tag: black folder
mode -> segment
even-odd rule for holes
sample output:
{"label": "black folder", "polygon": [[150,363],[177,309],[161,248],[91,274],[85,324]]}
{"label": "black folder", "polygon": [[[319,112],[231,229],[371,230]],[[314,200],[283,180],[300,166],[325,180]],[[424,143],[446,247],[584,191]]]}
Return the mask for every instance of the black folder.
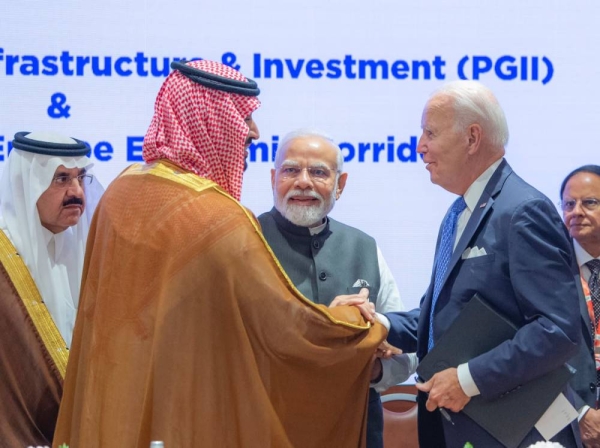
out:
{"label": "black folder", "polygon": [[[504,445],[509,448],[517,447],[564,388],[573,374],[573,369],[565,364],[557,369],[522,385],[494,400],[485,400],[480,396],[473,397],[462,411]],[[479,295],[475,294],[463,309],[457,318],[421,362],[417,369],[417,373],[424,381],[428,381],[435,373],[451,367],[456,367],[492,349],[515,335],[517,327],[489,306]]]}

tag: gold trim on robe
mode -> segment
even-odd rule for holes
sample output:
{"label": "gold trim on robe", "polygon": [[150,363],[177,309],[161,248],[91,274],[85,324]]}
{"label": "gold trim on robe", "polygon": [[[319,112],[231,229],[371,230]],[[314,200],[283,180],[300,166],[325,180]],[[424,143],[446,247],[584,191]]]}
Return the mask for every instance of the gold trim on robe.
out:
{"label": "gold trim on robe", "polygon": [[159,160],[148,166],[133,166],[112,182],[101,200],[91,224],[82,279],[80,300],[54,442],[56,448],[63,442],[74,448],[101,448],[108,446],[147,448],[151,440],[163,440],[166,446],[190,447],[365,448],[366,418],[373,355],[387,332],[379,322],[369,327],[356,307],[342,306],[330,308],[307,301],[293,286],[261,236],[260,226],[252,214],[213,182]]}
{"label": "gold trim on robe", "polygon": [[120,176],[137,175],[151,175],[166,179],[190,188],[195,191],[200,192],[211,188],[235,202],[243,211],[259,236],[288,284],[306,304],[318,310],[325,315],[334,323],[352,328],[361,329],[367,329],[371,327],[371,323],[367,321],[365,325],[356,325],[337,319],[323,307],[316,304],[304,296],[296,287],[290,279],[274,253],[264,237],[257,220],[251,212],[234,198],[218,186],[215,182],[186,171],[175,165],[165,160],[160,160],[148,165],[134,164],[124,171]]}
{"label": "gold trim on robe", "polygon": [[4,232],[0,229],[0,262],[4,267],[11,280],[47,350],[64,381],[69,351],[46,306],[43,302],[41,296],[29,270],[12,243]]}

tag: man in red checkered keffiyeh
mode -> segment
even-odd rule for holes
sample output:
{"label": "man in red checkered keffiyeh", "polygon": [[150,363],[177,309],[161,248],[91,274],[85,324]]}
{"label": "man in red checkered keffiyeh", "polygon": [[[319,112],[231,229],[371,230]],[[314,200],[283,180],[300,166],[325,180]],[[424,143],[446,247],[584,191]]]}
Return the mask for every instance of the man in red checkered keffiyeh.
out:
{"label": "man in red checkered keffiyeh", "polygon": [[[247,148],[251,140],[259,137],[258,130],[251,117],[252,112],[258,108],[260,103],[256,96],[247,96],[243,93],[233,93],[215,88],[210,82],[203,85],[188,78],[185,73],[179,70],[174,70],[165,81],[160,90],[156,99],[154,116],[145,137],[143,147],[143,158],[148,163],[160,159],[166,159],[187,170],[215,182],[236,199],[240,199],[243,173]],[[211,75],[240,82],[249,82],[242,74],[232,68],[213,61],[201,60],[189,62],[185,65],[202,71],[208,82],[218,78]]]}
{"label": "man in red checkered keffiyeh", "polygon": [[310,302],[292,284],[262,236],[258,222],[239,202],[244,164],[244,146],[259,135],[250,115],[258,106],[258,86],[232,69],[212,61],[171,64],[176,70],[165,81],[157,97],[154,116],[143,145],[146,164],[134,164],[113,181],[97,207],[88,236],[79,307],[53,446],[147,448],[152,440],[162,440],[166,447],[325,448],[358,448],[364,446],[366,404],[373,355],[386,334],[383,325],[366,323],[355,306],[330,308]]}

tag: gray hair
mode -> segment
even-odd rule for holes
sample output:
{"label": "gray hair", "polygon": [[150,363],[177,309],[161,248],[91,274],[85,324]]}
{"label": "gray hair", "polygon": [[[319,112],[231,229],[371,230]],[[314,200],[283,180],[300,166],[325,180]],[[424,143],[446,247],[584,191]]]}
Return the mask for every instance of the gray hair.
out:
{"label": "gray hair", "polygon": [[473,81],[455,81],[446,84],[436,91],[432,96],[445,95],[453,99],[453,106],[455,114],[455,130],[462,130],[474,123],[480,124],[494,146],[503,148],[507,145],[509,137],[508,127],[505,115],[497,99],[492,92],[492,91],[479,82]]}
{"label": "gray hair", "polygon": [[276,167],[280,166],[282,162],[283,153],[280,149],[284,148],[293,140],[298,138],[317,137],[327,141],[335,148],[337,154],[336,155],[337,172],[341,173],[343,169],[343,164],[344,160],[342,152],[339,146],[330,135],[320,130],[313,128],[301,128],[290,132],[285,135],[278,147],[275,158],[274,165]]}

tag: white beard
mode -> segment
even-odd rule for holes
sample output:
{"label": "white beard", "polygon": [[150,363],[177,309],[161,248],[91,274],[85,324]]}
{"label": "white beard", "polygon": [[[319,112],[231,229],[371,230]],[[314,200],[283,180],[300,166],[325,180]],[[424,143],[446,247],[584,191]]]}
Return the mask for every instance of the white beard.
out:
{"label": "white beard", "polygon": [[[278,199],[274,190],[274,201],[276,209],[288,220],[297,226],[306,227],[310,227],[321,223],[334,206],[336,201],[335,190],[333,190],[331,196],[326,200],[318,193],[312,190],[307,190],[295,189],[288,192],[282,200]],[[316,205],[306,206],[289,203],[289,199],[295,196],[310,196],[319,200],[319,204]]]}

